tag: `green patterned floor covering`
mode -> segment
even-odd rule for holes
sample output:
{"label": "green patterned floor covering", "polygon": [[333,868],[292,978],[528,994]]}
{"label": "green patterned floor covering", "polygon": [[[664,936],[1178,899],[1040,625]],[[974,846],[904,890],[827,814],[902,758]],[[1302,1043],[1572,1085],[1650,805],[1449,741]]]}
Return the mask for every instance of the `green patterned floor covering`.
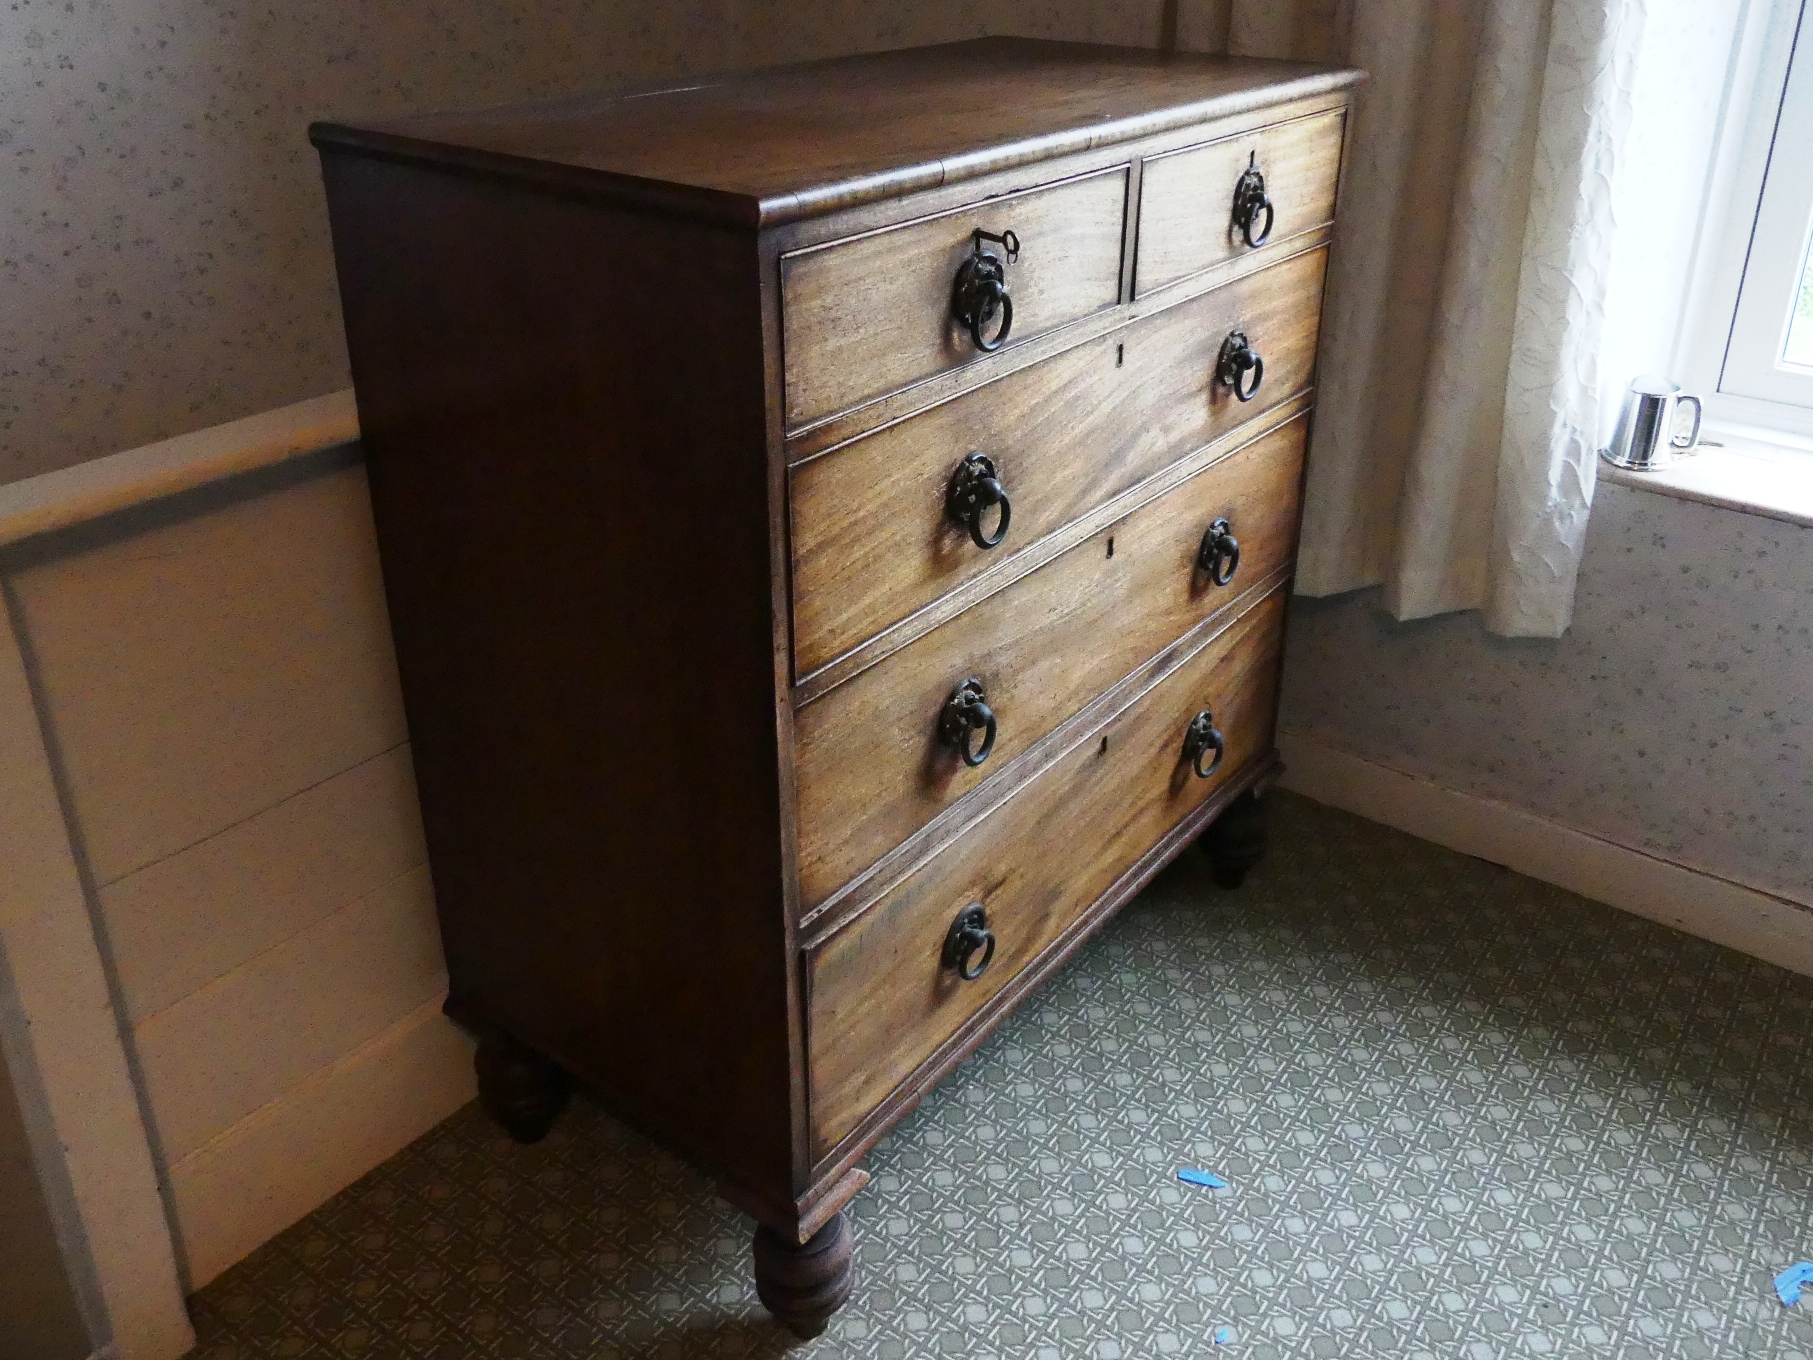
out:
{"label": "green patterned floor covering", "polygon": [[[1277,795],[1272,856],[1238,893],[1216,890],[1194,853],[1167,872],[874,1153],[874,1183],[856,1201],[858,1292],[820,1340],[800,1345],[765,1320],[749,1281],[748,1220],[713,1197],[707,1180],[579,1101],[542,1146],[514,1147],[468,1107],[209,1286],[193,1301],[202,1357],[767,1357],[790,1350],[801,1360],[1116,1360],[1135,1357],[1492,1360],[1496,1357],[1813,1357],[1813,1308],[1785,1310],[1769,1288],[1774,1271],[1813,1254],[1812,981],[1304,800]],[[1179,1184],[1183,1166],[1224,1175],[1225,1191]]]}

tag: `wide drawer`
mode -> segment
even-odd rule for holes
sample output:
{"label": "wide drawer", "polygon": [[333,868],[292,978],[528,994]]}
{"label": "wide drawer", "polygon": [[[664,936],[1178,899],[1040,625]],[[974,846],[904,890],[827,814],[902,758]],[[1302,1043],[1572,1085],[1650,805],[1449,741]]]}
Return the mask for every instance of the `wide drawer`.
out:
{"label": "wide drawer", "polygon": [[[1306,422],[1300,417],[1211,465],[1169,491],[799,710],[795,718],[800,890],[804,906],[816,905],[986,777],[1255,584],[1288,565],[1294,549]],[[993,754],[973,769],[939,738],[940,715],[957,686],[977,679],[997,722]],[[1206,533],[1223,518],[1240,546],[1238,567],[1224,586],[1196,564]]]}
{"label": "wide drawer", "polygon": [[1255,224],[1255,238],[1262,246],[1286,243],[1295,236],[1333,221],[1345,114],[1337,111],[1277,124],[1146,160],[1143,170],[1136,270],[1136,293],[1140,296],[1252,249],[1235,220],[1236,190],[1250,166],[1262,175],[1264,195],[1271,205],[1270,234],[1259,237],[1266,225],[1264,213]]}
{"label": "wide drawer", "polygon": [[[1130,708],[1072,748],[1048,769],[806,957],[811,1116],[818,1157],[823,1157],[885,1097],[1056,941],[1178,822],[1220,787],[1220,781],[1271,748],[1283,610],[1282,589],[1267,597]],[[997,947],[981,976],[966,982],[941,959],[953,920],[973,903],[981,903]],[[1221,764],[1207,779],[1197,777],[1185,755],[1185,733],[1198,713],[1207,710],[1226,744]]]}
{"label": "wide drawer", "polygon": [[[789,476],[795,675],[802,678],[947,592],[1310,385],[1327,251],[1318,248],[1040,363],[794,468]],[[1006,490],[1011,516],[1002,544],[985,551],[946,509],[952,476],[970,453],[985,454]],[[1229,332],[1244,331],[1266,365],[1258,397],[1244,404],[1215,379],[1218,354]],[[993,509],[980,527],[985,538],[997,531]]]}
{"label": "wide drawer", "polygon": [[[1129,170],[1124,166],[1042,188],[994,198],[968,207],[782,256],[780,261],[787,425],[792,429],[984,356],[953,314],[953,284],[966,259],[979,247],[1003,261],[1005,247],[976,240],[976,231],[1017,237],[1018,256],[1002,265],[1013,314],[1008,346],[1118,302]],[[993,326],[982,337],[993,341]]]}

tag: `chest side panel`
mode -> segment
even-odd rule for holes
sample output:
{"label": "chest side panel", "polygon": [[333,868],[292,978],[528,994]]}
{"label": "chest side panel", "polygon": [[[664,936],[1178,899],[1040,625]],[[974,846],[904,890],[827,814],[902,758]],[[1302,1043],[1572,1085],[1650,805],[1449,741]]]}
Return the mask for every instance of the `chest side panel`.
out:
{"label": "chest side panel", "polygon": [[325,170],[374,510],[454,999],[576,1070],[632,1119],[741,1182],[783,1194],[790,1188],[789,989],[783,891],[759,278],[754,234],[545,194],[492,179],[330,153]]}

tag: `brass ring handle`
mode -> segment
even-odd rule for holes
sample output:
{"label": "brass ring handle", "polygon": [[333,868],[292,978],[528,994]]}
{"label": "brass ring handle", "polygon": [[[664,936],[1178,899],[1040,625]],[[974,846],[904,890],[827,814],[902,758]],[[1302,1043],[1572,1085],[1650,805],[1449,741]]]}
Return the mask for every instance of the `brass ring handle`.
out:
{"label": "brass ring handle", "polygon": [[[997,719],[986,701],[986,695],[980,680],[971,677],[958,685],[944,705],[940,715],[939,736],[943,743],[956,749],[967,766],[973,768],[984,763],[992,751],[997,738]],[[984,734],[979,748],[972,744],[972,736],[979,731]]]}
{"label": "brass ring handle", "polygon": [[1217,517],[1205,531],[1196,560],[1197,567],[1209,575],[1212,582],[1220,588],[1230,584],[1239,566],[1241,550],[1238,539],[1232,533],[1230,520]]}
{"label": "brass ring handle", "polygon": [[[972,252],[959,266],[952,288],[952,313],[979,351],[989,353],[999,350],[1010,336],[1013,319],[1013,303],[1006,286],[1005,265],[1016,260],[1021,245],[1012,230],[996,235],[978,229],[972,233]],[[983,248],[986,241],[1002,245],[1005,259]],[[995,327],[992,339],[987,333],[991,326]]]}
{"label": "brass ring handle", "polygon": [[[1275,222],[1275,209],[1266,191],[1264,176],[1256,164],[1256,151],[1249,154],[1249,166],[1242,174],[1235,187],[1233,209],[1233,226],[1240,232],[1248,248],[1257,248],[1264,245],[1270,236]],[[1264,218],[1263,229],[1254,231],[1262,213]]]}
{"label": "brass ring handle", "polygon": [[[949,516],[966,527],[973,542],[980,548],[986,550],[996,547],[1004,540],[1011,522],[1011,504],[992,460],[978,452],[972,452],[963,459],[953,475],[947,494],[946,509]],[[993,536],[984,533],[982,526],[985,514],[990,507],[1000,508]]]}
{"label": "brass ring handle", "polygon": [[[1183,750],[1184,757],[1199,778],[1209,779],[1219,768],[1225,751],[1225,738],[1215,725],[1211,711],[1205,708],[1193,718],[1186,731]],[[1207,768],[1203,768],[1202,757],[1212,752],[1213,759]]]}
{"label": "brass ring handle", "polygon": [[974,981],[980,978],[992,961],[997,947],[996,937],[988,925],[985,908],[981,902],[974,902],[958,913],[947,935],[941,957],[942,966],[957,973],[963,981]]}
{"label": "brass ring handle", "polygon": [[1263,379],[1264,365],[1262,357],[1251,345],[1244,331],[1235,330],[1226,337],[1218,358],[1216,378],[1219,383],[1232,388],[1239,402],[1248,402],[1259,392]]}

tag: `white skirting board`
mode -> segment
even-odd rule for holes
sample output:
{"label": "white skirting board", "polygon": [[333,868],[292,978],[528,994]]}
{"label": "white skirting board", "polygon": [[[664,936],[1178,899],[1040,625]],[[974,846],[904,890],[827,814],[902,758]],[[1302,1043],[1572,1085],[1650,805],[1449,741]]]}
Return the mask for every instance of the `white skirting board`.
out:
{"label": "white skirting board", "polygon": [[1802,904],[1557,823],[1510,805],[1455,790],[1332,747],[1291,731],[1280,731],[1279,742],[1286,766],[1281,786],[1328,804],[1731,948],[1798,973],[1813,975],[1813,902]]}
{"label": "white skirting board", "polygon": [[448,1116],[475,1096],[471,1042],[441,1014],[438,997],[171,1166],[167,1176],[191,1288],[196,1290]]}

